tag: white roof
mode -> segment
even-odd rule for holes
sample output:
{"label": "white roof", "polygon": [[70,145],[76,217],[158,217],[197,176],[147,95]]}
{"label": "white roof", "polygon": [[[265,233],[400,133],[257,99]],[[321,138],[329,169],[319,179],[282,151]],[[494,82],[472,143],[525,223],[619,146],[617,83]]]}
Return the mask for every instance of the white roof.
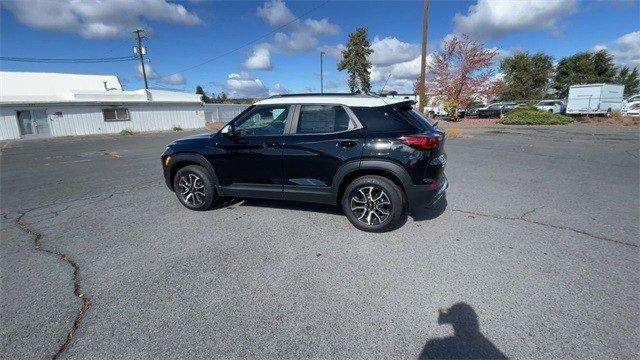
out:
{"label": "white roof", "polygon": [[152,102],[175,103],[201,103],[201,95],[188,93],[160,90],[148,90],[142,89],[130,91],[123,90],[116,75],[95,75],[23,72],[10,72],[0,71],[0,103],[5,104],[65,103],[107,103],[112,102],[125,103],[147,103]]}
{"label": "white roof", "polygon": [[342,95],[297,95],[277,96],[256,102],[256,105],[285,104],[336,104],[345,105],[351,107],[376,107],[409,101],[413,99],[396,98],[369,96],[371,95],[353,95],[346,94]]}

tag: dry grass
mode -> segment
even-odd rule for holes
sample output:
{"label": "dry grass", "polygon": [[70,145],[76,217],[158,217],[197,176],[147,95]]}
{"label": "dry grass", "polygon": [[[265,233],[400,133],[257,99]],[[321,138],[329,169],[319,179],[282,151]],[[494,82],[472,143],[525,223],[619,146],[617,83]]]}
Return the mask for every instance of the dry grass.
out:
{"label": "dry grass", "polygon": [[208,130],[217,131],[221,129],[224,125],[223,123],[217,122],[213,122],[211,123],[207,123],[204,127]]}
{"label": "dry grass", "polygon": [[461,138],[468,138],[472,136],[470,135],[465,133],[461,130],[457,128],[448,128],[450,129],[446,129],[446,139]]}
{"label": "dry grass", "polygon": [[603,124],[607,125],[628,126],[640,126],[640,117],[623,116],[614,114],[614,116],[608,117],[594,117],[584,116],[578,119],[579,123],[590,124]]}

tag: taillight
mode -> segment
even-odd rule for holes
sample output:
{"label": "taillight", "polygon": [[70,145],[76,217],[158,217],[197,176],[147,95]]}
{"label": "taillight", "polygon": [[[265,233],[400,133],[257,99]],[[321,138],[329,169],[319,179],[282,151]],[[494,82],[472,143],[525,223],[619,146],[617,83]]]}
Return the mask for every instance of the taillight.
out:
{"label": "taillight", "polygon": [[407,145],[415,149],[420,150],[432,150],[437,149],[441,141],[441,137],[436,135],[411,135],[407,136],[402,136],[397,139]]}

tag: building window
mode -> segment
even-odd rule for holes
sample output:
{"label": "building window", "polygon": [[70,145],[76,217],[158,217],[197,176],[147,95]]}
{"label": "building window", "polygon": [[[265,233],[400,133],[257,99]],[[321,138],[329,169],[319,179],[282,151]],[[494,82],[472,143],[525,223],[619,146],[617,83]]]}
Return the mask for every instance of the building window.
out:
{"label": "building window", "polygon": [[102,109],[103,117],[105,122],[120,121],[130,121],[130,119],[129,112],[127,108],[110,108],[108,109]]}

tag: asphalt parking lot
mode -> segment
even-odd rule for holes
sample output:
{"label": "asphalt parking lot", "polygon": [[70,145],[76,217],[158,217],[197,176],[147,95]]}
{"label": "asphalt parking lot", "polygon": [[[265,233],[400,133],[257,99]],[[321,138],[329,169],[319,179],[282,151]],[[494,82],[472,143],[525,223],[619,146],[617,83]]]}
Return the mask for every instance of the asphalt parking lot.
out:
{"label": "asphalt parking lot", "polygon": [[359,232],[333,207],[262,201],[230,201],[225,207],[206,212],[192,212],[182,207],[163,183],[159,157],[166,143],[187,133],[53,139],[5,143],[0,156],[2,299],[2,353],[9,358],[67,358],[245,358],[375,358],[379,357],[566,358],[633,358],[640,355],[640,266],[639,247],[640,197],[639,134],[637,128],[574,126],[565,127],[468,129],[469,137],[447,140],[449,190],[446,199],[435,208],[410,216],[402,228],[384,235]]}

